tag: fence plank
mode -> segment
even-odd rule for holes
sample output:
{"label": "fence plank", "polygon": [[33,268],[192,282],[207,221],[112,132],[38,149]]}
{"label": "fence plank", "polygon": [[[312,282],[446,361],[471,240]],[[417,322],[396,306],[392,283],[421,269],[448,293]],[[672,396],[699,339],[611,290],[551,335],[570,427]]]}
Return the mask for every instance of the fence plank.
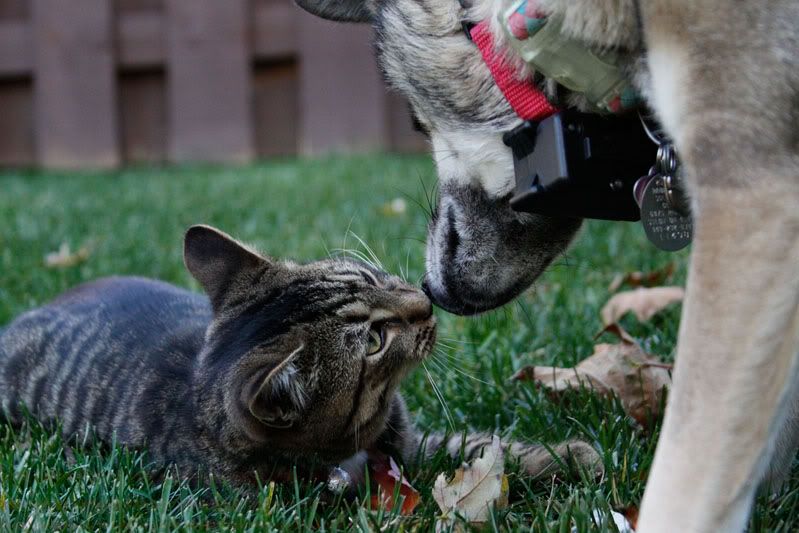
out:
{"label": "fence plank", "polygon": [[247,161],[254,157],[254,138],[252,121],[250,52],[248,45],[248,0],[167,0],[167,49],[169,80],[170,144],[169,148],[170,158],[175,161],[195,160],[216,161]]}
{"label": "fence plank", "polygon": [[291,2],[280,3],[266,2],[262,0],[253,4],[254,36],[254,53],[260,59],[280,59],[290,57],[296,54],[297,48],[297,26],[296,22],[300,9]]}
{"label": "fence plank", "polygon": [[12,19],[0,19],[0,77],[18,77],[31,75],[33,61],[33,39],[30,22],[24,20]]}
{"label": "fence plank", "polygon": [[30,80],[20,80],[0,83],[0,137],[0,166],[32,166],[35,162],[33,138],[33,106],[31,84]]}
{"label": "fence plank", "polygon": [[364,25],[352,25],[345,28],[338,24],[322,20],[304,13],[298,16],[300,29],[300,106],[303,111],[300,134],[301,141],[300,146],[301,153],[317,153],[338,150],[372,150],[386,146],[388,133],[386,95],[383,83],[373,58],[370,29]]}
{"label": "fence plank", "polygon": [[119,81],[120,122],[123,156],[124,162],[162,162],[166,160],[166,147],[167,143],[166,122],[167,118],[165,76],[163,72],[157,71],[131,73],[120,76]]}
{"label": "fence plank", "polygon": [[32,0],[35,47],[34,56],[34,85],[37,158],[42,165],[53,167],[109,167],[119,164],[119,150],[117,136],[115,86],[113,58],[111,7],[107,0]]}
{"label": "fence plank", "polygon": [[117,12],[126,12],[150,10],[162,10],[164,6],[164,0],[114,0],[115,6]]}
{"label": "fence plank", "polygon": [[29,9],[28,0],[0,0],[0,19],[23,19],[29,17]]}
{"label": "fence plank", "polygon": [[135,10],[137,11],[117,13],[117,40],[118,60],[121,68],[144,69],[162,68],[166,56],[165,45],[164,17],[163,13],[155,10]]}
{"label": "fence plank", "polygon": [[257,155],[261,157],[297,154],[297,135],[299,114],[297,88],[297,65],[291,61],[282,64],[264,65],[258,67],[253,77],[254,89],[254,108]]}

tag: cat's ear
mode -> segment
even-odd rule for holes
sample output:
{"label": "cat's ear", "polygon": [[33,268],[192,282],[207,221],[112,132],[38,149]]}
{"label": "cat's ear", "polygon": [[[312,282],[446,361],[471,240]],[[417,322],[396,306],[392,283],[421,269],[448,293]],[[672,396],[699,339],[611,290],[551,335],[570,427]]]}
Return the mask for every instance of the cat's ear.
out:
{"label": "cat's ear", "polygon": [[322,18],[335,21],[346,22],[370,22],[373,18],[372,8],[373,4],[373,0],[294,0],[299,6],[310,13]]}
{"label": "cat's ear", "polygon": [[245,402],[251,415],[269,427],[284,429],[293,426],[299,418],[304,407],[306,397],[304,387],[298,378],[297,371],[292,362],[304,348],[302,344],[275,367],[262,374],[257,375],[245,388],[243,393]]}
{"label": "cat's ear", "polygon": [[226,289],[230,287],[233,278],[262,266],[267,260],[238,242],[228,235],[212,227],[203,225],[194,225],[186,233],[184,239],[184,262],[188,270],[192,275],[202,286],[215,308],[221,303]]}

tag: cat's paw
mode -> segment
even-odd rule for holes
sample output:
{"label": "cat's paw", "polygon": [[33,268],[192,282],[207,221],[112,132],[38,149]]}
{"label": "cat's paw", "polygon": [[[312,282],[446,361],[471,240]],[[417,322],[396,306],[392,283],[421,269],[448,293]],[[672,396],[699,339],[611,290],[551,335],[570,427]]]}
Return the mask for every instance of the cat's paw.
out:
{"label": "cat's paw", "polygon": [[562,478],[582,474],[592,477],[600,477],[604,472],[604,466],[600,454],[590,445],[584,441],[572,440],[547,447],[540,445],[534,446],[515,444],[511,447],[511,454],[519,460],[520,466],[525,473],[535,478],[554,476]]}

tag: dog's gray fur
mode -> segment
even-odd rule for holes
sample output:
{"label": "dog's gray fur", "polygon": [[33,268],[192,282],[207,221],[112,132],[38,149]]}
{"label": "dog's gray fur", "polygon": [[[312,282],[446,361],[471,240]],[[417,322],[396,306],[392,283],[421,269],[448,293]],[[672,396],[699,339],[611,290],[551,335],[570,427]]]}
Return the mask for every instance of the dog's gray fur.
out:
{"label": "dog's gray fur", "polygon": [[[541,11],[564,18],[563,32],[594,47],[616,49],[623,59],[625,72],[634,80],[681,153],[695,224],[695,237],[671,398],[642,508],[639,531],[741,531],[745,526],[757,483],[767,475],[773,487],[783,477],[796,446],[797,365],[799,349],[799,27],[799,2],[788,0],[729,2],[716,0],[538,0]],[[478,52],[461,31],[461,21],[491,20],[510,0],[473,0],[466,10],[455,0],[384,0],[373,4],[350,0],[339,3],[364,8],[376,29],[376,52],[388,82],[408,97],[418,119],[430,135],[440,179],[438,209],[429,226],[426,285],[434,301],[460,314],[495,308],[521,293],[564,247],[577,228],[578,221],[515,214],[507,203],[514,182],[511,153],[501,142],[501,134],[519,122],[493,82]],[[550,81],[538,80],[558,104],[584,108],[580,96],[557,91]],[[305,0],[303,6],[320,16],[338,18],[325,3]],[[518,61],[521,76],[534,76]],[[493,29],[500,47],[504,43],[495,23]]]}

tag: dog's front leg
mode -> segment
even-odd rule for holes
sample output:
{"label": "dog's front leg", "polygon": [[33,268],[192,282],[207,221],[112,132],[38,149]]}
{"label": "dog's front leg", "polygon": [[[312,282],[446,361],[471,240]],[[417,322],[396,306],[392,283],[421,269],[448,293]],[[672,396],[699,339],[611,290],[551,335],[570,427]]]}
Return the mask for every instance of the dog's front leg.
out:
{"label": "dog's front leg", "polygon": [[639,531],[645,532],[738,532],[744,530],[757,486],[765,475],[779,438],[791,446],[792,401],[797,385],[799,342],[799,160],[796,123],[790,118],[799,94],[794,43],[799,7],[795,2],[777,0],[766,7],[757,2],[735,4],[712,0],[651,0],[641,3],[652,83],[651,100],[683,158],[695,217],[695,236],[678,344],[673,387],[642,506]]}
{"label": "dog's front leg", "polygon": [[775,197],[748,189],[700,188],[695,192],[699,211],[696,223],[696,238],[689,275],[688,295],[683,309],[674,379],[674,384],[642,508],[640,532],[690,532],[743,531],[754,494],[767,466],[777,433],[789,413],[791,390],[797,379],[796,356],[799,343],[799,274],[799,233],[796,198]]}

